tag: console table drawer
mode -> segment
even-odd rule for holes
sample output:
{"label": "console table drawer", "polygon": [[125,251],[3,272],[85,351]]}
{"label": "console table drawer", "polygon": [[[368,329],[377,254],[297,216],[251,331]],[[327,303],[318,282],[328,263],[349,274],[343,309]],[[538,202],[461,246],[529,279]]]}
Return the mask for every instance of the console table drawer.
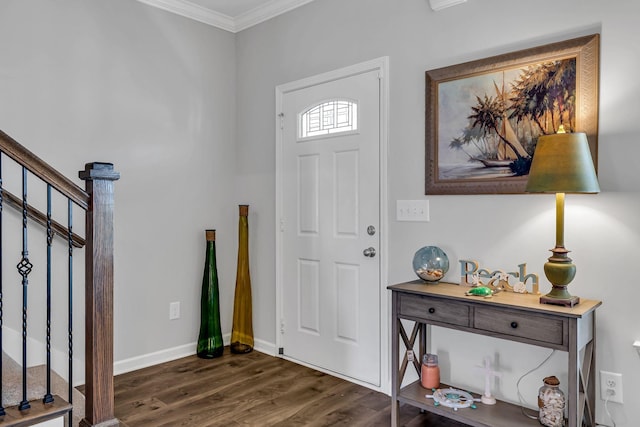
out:
{"label": "console table drawer", "polygon": [[511,336],[524,338],[537,341],[560,345],[564,345],[565,327],[566,319],[555,318],[548,316],[540,316],[533,314],[512,311],[508,310],[483,307],[476,307],[474,315],[474,328]]}
{"label": "console table drawer", "polygon": [[432,322],[439,322],[462,326],[470,326],[470,306],[465,304],[457,303],[435,298],[429,298],[417,295],[401,294],[399,297],[400,304],[399,309],[399,314]]}
{"label": "console table drawer", "polygon": [[[465,296],[465,287],[451,283],[440,283],[436,286],[425,286],[424,281],[415,281],[387,286],[392,292],[392,343],[391,348],[392,384],[391,427],[400,426],[401,404],[413,406],[451,418],[470,426],[539,427],[538,421],[521,417],[521,406],[498,401],[495,406],[479,405],[477,409],[460,411],[444,410],[425,397],[425,391],[418,380],[404,386],[407,366],[411,364],[405,348],[412,348],[417,345],[421,352],[430,348],[433,325],[455,330],[564,351],[568,356],[567,369],[570,380],[565,391],[567,406],[567,427],[595,426],[595,397],[593,391],[593,375],[581,376],[583,372],[595,372],[596,362],[595,341],[595,310],[601,305],[600,301],[581,299],[581,303],[573,307],[566,307],[539,303],[539,296],[532,294],[523,295],[504,292],[490,299]],[[410,335],[405,328],[406,323],[412,323]],[[404,323],[404,319],[416,321]],[[439,340],[438,346],[445,341]]]}

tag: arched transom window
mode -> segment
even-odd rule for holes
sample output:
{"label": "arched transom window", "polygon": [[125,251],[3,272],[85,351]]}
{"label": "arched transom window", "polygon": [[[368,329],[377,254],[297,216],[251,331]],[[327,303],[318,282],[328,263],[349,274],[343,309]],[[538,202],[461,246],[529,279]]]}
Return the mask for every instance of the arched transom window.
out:
{"label": "arched transom window", "polygon": [[358,126],[357,103],[349,100],[341,99],[333,99],[313,106],[300,114],[299,127],[298,135],[300,139],[322,136],[338,133],[356,131]]}

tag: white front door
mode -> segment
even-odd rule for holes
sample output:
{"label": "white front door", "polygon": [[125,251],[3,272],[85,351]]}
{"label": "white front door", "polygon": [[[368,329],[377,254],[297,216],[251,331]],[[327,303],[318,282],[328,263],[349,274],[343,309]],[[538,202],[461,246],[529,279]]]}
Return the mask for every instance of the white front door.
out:
{"label": "white front door", "polygon": [[371,70],[287,91],[282,96],[279,206],[281,213],[281,234],[279,263],[282,312],[280,340],[283,356],[376,386],[380,385],[381,306],[380,255],[380,70]]}

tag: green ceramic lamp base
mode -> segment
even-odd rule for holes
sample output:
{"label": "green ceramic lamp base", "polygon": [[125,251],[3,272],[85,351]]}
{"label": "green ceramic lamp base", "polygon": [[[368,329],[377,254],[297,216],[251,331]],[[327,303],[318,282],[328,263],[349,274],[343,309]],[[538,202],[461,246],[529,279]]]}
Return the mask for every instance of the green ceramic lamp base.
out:
{"label": "green ceramic lamp base", "polygon": [[571,259],[567,255],[569,251],[562,247],[558,246],[552,250],[553,254],[544,266],[544,271],[547,278],[553,286],[551,291],[540,298],[540,303],[560,305],[572,307],[580,302],[579,297],[573,296],[567,291],[568,284],[575,278],[576,268]]}

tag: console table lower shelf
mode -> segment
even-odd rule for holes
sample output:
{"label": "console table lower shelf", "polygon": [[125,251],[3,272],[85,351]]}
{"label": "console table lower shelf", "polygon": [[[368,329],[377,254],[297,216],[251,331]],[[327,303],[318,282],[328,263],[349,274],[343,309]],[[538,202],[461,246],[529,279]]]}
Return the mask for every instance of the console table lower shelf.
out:
{"label": "console table lower shelf", "polygon": [[[461,408],[456,411],[452,408],[441,405],[436,406],[433,399],[426,398],[426,394],[432,394],[431,391],[426,389],[421,386],[419,381],[416,381],[401,389],[397,399],[402,403],[406,403],[424,410],[430,412],[476,427],[540,427],[539,422],[535,419],[526,418],[523,414],[520,406],[501,401],[497,401],[496,405],[486,405],[479,402],[476,403],[476,409],[468,408]],[[449,386],[441,383],[441,389]],[[534,411],[529,409],[528,412],[536,415]],[[472,393],[473,397],[479,397],[479,395]]]}
{"label": "console table lower shelf", "polygon": [[[430,328],[434,326],[558,350],[566,352],[568,377],[565,386],[567,427],[595,427],[595,369],[596,363],[595,344],[595,310],[601,305],[600,301],[584,299],[573,308],[539,303],[539,296],[530,294],[515,294],[511,292],[502,292],[487,299],[465,295],[465,287],[444,283],[430,285],[418,281],[387,286],[392,292],[392,396],[391,427],[399,427],[399,403],[402,402],[477,427],[516,427],[539,426],[538,421],[529,419],[523,415],[519,406],[501,402],[494,405],[477,404],[477,409],[461,408],[457,411],[443,406],[435,406],[432,400],[424,398],[426,393],[418,382],[401,388],[407,368],[412,367],[420,375],[420,360],[427,351],[430,339]],[[402,322],[413,325],[411,332],[407,333]]]}

